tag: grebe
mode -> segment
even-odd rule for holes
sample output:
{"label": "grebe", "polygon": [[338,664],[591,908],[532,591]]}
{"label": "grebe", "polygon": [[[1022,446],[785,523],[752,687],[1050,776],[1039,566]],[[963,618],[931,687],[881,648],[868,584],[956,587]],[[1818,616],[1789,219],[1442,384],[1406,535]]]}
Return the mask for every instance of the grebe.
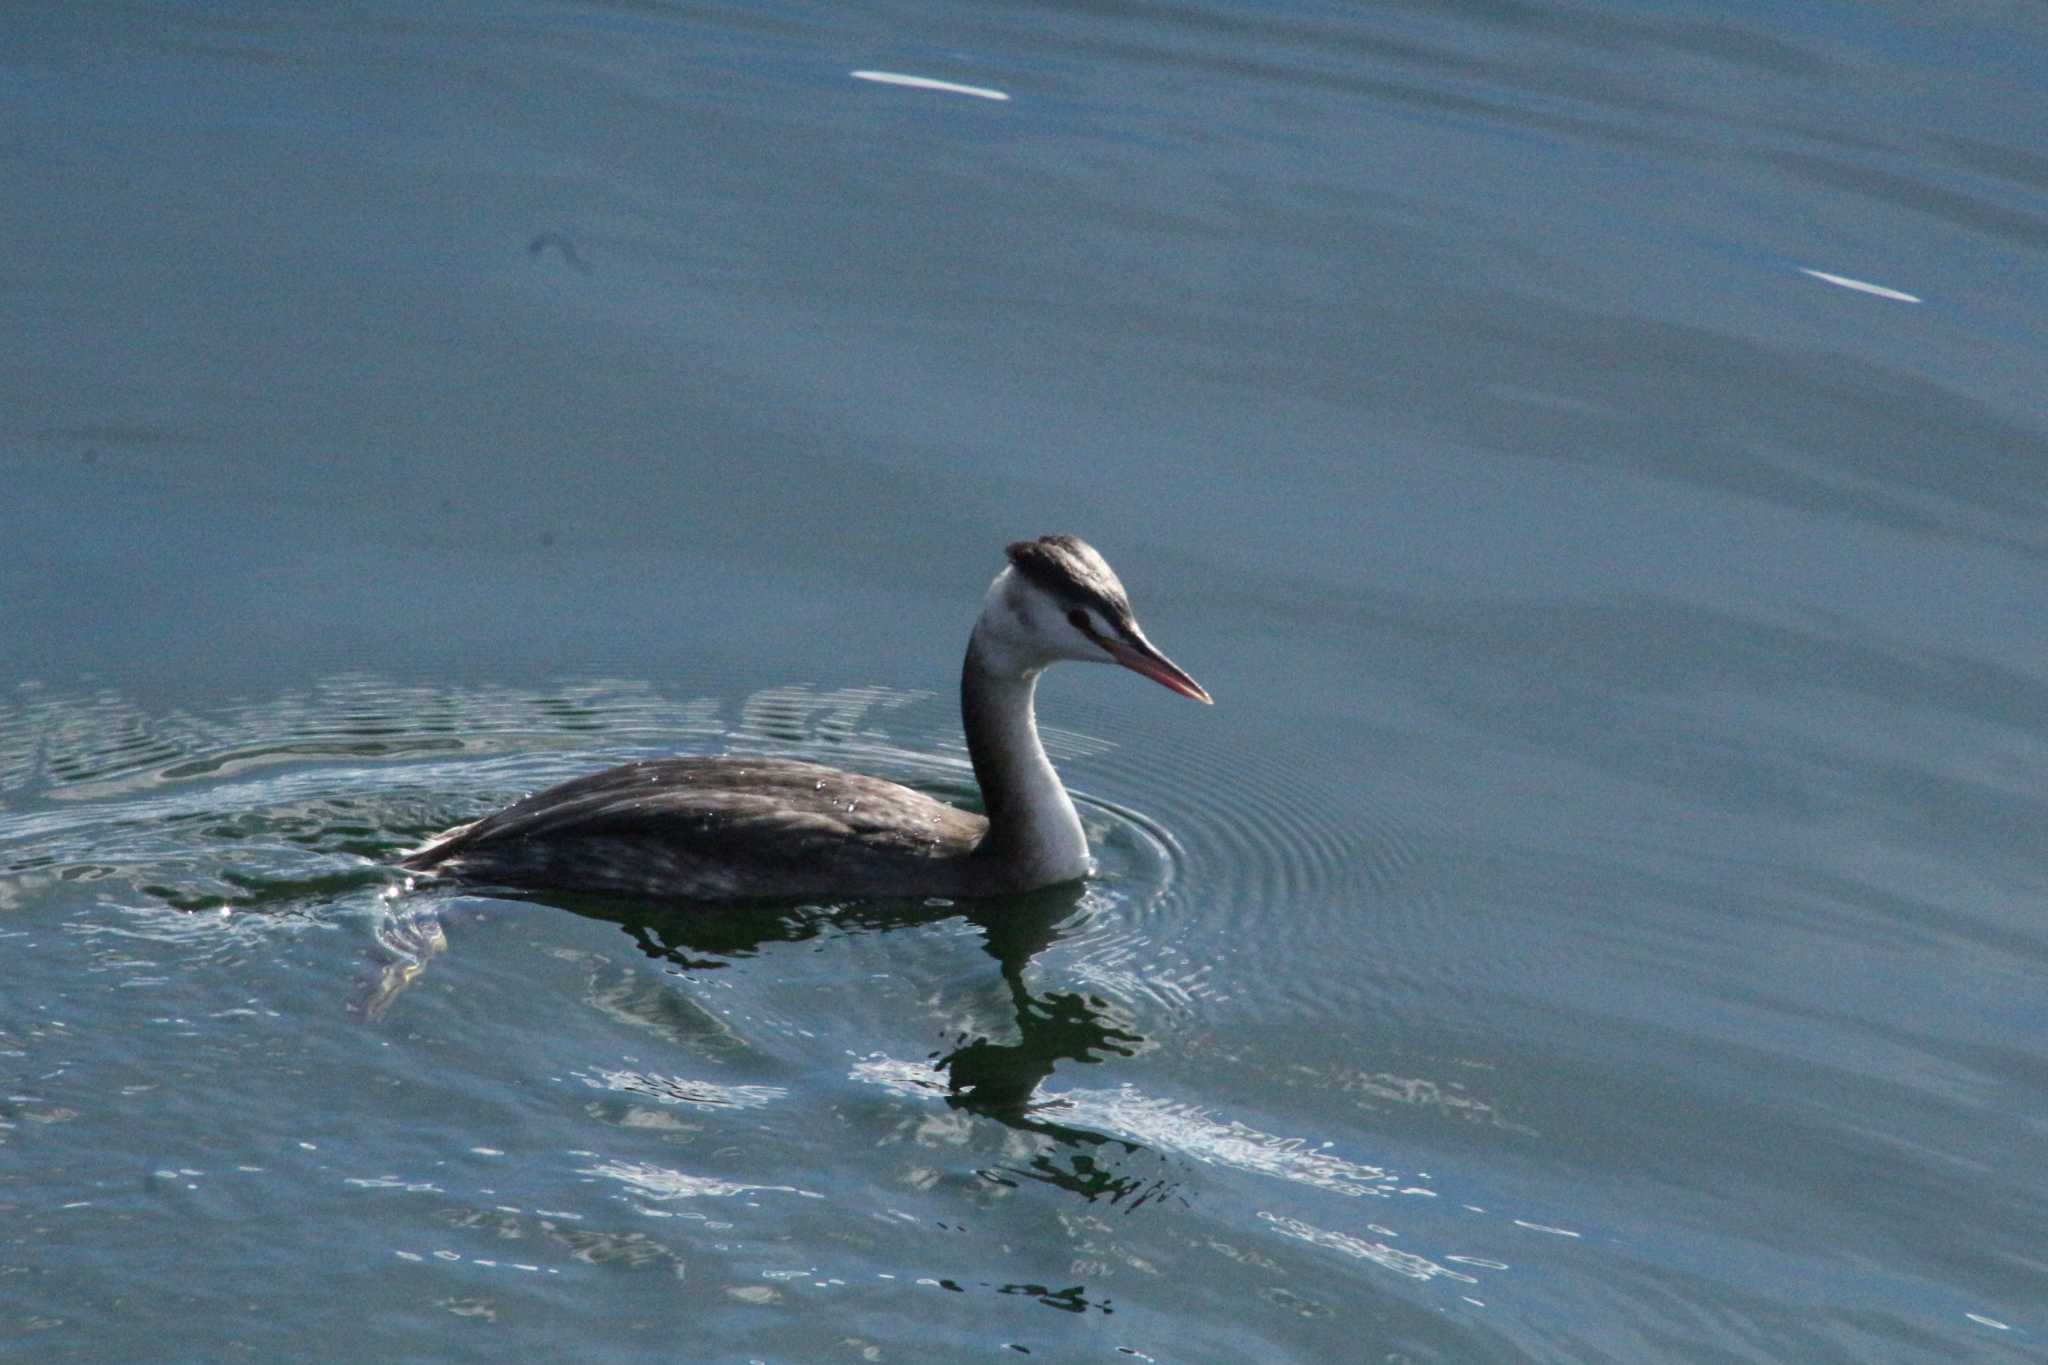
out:
{"label": "grebe", "polygon": [[1040,672],[1059,660],[1119,663],[1187,698],[1210,704],[1210,695],[1145,638],[1116,574],[1093,548],[1071,535],[1011,543],[971,634],[961,677],[961,717],[986,816],[963,811],[896,783],[795,760],[741,757],[683,757],[631,763],[549,788],[472,824],[453,829],[399,863],[406,869],[513,887],[720,900],[826,895],[982,897],[1027,891],[1085,877],[1091,863],[1078,813],[1039,742],[1033,695]]}

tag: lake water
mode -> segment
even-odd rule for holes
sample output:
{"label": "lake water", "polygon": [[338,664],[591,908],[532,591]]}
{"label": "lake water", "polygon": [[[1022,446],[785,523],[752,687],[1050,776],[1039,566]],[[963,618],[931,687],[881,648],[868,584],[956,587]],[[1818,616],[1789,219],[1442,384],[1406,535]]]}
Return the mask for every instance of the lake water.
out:
{"label": "lake water", "polygon": [[[13,4],[0,19],[0,292],[12,344],[0,375],[0,1354],[23,1359],[1548,1361],[2040,1359],[2048,1350],[2048,283],[2048,13],[2036,5],[1212,4],[226,4]],[[774,752],[860,768],[972,801],[952,692],[967,628],[1006,540],[1058,530],[1087,536],[1117,565],[1153,638],[1216,695],[1210,711],[1111,669],[1056,671],[1039,706],[1101,861],[1088,884],[987,907],[824,904],[740,913],[406,889],[387,862],[427,833],[574,773],[662,752]]]}

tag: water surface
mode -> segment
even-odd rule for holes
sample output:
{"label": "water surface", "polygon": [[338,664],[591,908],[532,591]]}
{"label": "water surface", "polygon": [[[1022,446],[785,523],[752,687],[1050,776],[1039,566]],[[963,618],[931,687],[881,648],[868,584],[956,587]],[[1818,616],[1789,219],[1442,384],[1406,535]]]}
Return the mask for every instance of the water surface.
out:
{"label": "water surface", "polygon": [[[23,345],[0,393],[0,1344],[43,1359],[554,1355],[593,1359],[1800,1360],[2031,1359],[2041,1351],[2048,997],[2044,444],[2048,24],[2030,9],[1575,5],[812,7],[573,4],[498,7],[26,6],[0,17],[1,297]],[[387,864],[432,831],[600,765],[677,751],[790,753],[973,799],[951,692],[967,627],[1005,540],[1057,530],[1086,535],[1119,567],[1151,635],[1218,697],[1201,709],[1109,669],[1054,673],[1039,708],[1101,861],[1088,884],[988,906],[854,902],[731,911],[408,888]],[[857,70],[916,76],[1009,97],[855,79]]]}

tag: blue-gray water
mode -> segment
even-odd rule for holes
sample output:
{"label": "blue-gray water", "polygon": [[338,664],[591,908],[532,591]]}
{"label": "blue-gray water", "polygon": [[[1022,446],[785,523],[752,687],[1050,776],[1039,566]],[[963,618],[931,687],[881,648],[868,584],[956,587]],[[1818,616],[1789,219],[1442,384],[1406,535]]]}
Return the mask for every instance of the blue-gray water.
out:
{"label": "blue-gray water", "polygon": [[[2048,12],[2037,5],[1203,4],[11,4],[0,22],[0,813],[0,1353],[25,1359],[1357,1360],[2000,1360],[2048,1351],[2048,855]],[[845,905],[740,915],[406,891],[381,865],[424,834],[560,777],[663,751],[791,752],[971,796],[950,696],[967,626],[1005,540],[1058,529],[1088,536],[1119,568],[1153,637],[1218,697],[1212,712],[1110,669],[1056,672],[1040,707],[1103,864],[1087,887],[985,908]],[[855,78],[910,74],[1005,92],[1007,101]]]}

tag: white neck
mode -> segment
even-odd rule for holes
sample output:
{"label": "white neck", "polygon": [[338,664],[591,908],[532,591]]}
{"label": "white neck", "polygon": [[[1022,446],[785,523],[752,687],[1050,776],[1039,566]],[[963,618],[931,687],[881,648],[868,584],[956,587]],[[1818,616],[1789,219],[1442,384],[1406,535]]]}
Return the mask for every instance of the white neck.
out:
{"label": "white neck", "polygon": [[971,639],[962,672],[962,716],[968,747],[990,827],[975,852],[1012,868],[1026,885],[1047,885],[1084,876],[1089,868],[1088,847],[1078,814],[1043,749],[1035,724],[1034,695],[1039,669],[1009,670],[999,662],[1003,651],[985,646],[979,627]]}

